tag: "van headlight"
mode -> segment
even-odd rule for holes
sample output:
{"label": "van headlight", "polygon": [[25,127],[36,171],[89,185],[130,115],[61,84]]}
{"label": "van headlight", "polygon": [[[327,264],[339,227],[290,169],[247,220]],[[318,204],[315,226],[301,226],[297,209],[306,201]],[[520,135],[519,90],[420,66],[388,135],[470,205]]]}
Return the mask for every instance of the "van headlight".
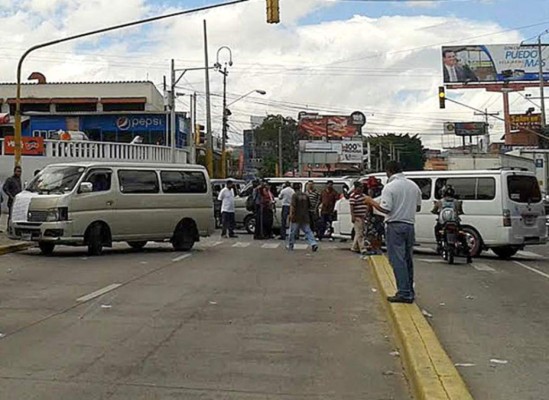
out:
{"label": "van headlight", "polygon": [[68,208],[66,207],[58,207],[60,208],[56,208],[48,209],[45,214],[45,222],[49,222],[66,221],[68,220]]}

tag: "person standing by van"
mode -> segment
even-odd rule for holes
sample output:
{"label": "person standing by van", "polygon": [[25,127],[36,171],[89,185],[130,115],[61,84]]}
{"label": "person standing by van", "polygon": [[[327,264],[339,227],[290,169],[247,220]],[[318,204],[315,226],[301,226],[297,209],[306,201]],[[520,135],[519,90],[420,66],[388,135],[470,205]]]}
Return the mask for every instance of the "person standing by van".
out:
{"label": "person standing by van", "polygon": [[351,222],[353,222],[354,230],[354,240],[350,250],[354,252],[365,253],[364,239],[365,219],[367,213],[366,196],[364,193],[363,184],[360,182],[354,182],[354,189],[350,197]]}
{"label": "person standing by van", "polygon": [[315,188],[314,182],[311,179],[307,184],[307,191],[306,193],[309,198],[310,202],[310,207],[309,211],[310,219],[310,227],[314,230],[316,230],[317,225],[319,217],[318,216],[318,209],[320,201],[320,194]]}
{"label": "person standing by van", "polygon": [[232,180],[228,180],[225,187],[221,190],[218,196],[218,200],[221,201],[221,211],[222,229],[221,236],[226,238],[228,233],[230,238],[235,238],[237,237],[234,232],[235,226],[235,215],[234,192],[234,184]]}
{"label": "person standing by van", "polygon": [[22,170],[20,166],[16,166],[14,169],[14,174],[6,180],[3,186],[3,191],[8,197],[7,203],[9,212],[8,217],[7,229],[9,233],[9,228],[10,222],[12,215],[12,209],[16,195],[22,191],[22,183],[21,178]]}
{"label": "person standing by van", "polygon": [[289,225],[288,222],[288,218],[290,213],[290,209],[292,198],[295,193],[294,189],[291,187],[291,183],[287,180],[284,185],[284,188],[280,191],[279,198],[282,204],[281,220],[280,239],[285,241],[286,237],[286,231]]}
{"label": "person standing by van", "polygon": [[333,187],[333,180],[328,180],[326,188],[322,192],[320,196],[320,220],[318,225],[317,236],[319,240],[322,240],[327,229],[331,227],[335,205],[339,198],[339,194]]}
{"label": "person standing by van", "polygon": [[421,210],[422,194],[418,186],[404,175],[400,163],[393,161],[389,161],[386,166],[386,172],[389,179],[387,184],[383,190],[379,203],[370,197],[366,197],[366,203],[386,215],[386,222],[387,228],[386,233],[387,253],[394,272],[397,286],[397,293],[393,296],[388,296],[387,301],[394,303],[413,303],[415,298],[414,281],[413,249],[415,242],[415,214]]}
{"label": "person standing by van", "polygon": [[310,200],[309,196],[301,191],[300,184],[296,182],[293,186],[295,193],[292,197],[290,212],[290,216],[291,226],[287,248],[290,251],[294,249],[295,242],[300,230],[304,232],[307,241],[311,247],[313,252],[318,251],[318,245],[309,224],[310,220],[309,209],[310,211]]}

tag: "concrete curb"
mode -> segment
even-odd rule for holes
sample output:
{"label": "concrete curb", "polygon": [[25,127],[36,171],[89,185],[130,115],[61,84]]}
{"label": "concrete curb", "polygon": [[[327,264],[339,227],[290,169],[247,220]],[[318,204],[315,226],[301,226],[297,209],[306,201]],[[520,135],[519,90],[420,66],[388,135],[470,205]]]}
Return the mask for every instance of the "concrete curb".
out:
{"label": "concrete curb", "polygon": [[21,242],[15,242],[14,244],[6,245],[0,245],[0,256],[6,254],[14,252],[16,252],[28,249],[31,245],[32,244]]}
{"label": "concrete curb", "polygon": [[371,256],[369,262],[374,276],[377,282],[392,323],[396,332],[402,360],[416,399],[421,400],[474,400],[456,368],[438,340],[432,328],[428,323],[417,305],[413,304],[395,304],[387,302],[384,298],[395,294],[396,288],[392,268],[385,256]]}

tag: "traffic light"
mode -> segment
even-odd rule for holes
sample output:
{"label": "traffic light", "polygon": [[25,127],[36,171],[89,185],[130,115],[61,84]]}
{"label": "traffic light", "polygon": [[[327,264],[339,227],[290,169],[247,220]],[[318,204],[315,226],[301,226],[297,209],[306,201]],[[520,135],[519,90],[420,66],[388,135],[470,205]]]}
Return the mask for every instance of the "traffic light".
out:
{"label": "traffic light", "polygon": [[195,141],[196,145],[204,145],[205,143],[205,129],[204,125],[198,124],[196,124],[195,127]]}
{"label": "traffic light", "polygon": [[266,0],[267,4],[267,23],[274,24],[279,23],[280,21],[280,15],[279,0]]}
{"label": "traffic light", "polygon": [[439,108],[441,109],[445,109],[445,105],[446,99],[445,90],[444,86],[440,86],[439,89]]}

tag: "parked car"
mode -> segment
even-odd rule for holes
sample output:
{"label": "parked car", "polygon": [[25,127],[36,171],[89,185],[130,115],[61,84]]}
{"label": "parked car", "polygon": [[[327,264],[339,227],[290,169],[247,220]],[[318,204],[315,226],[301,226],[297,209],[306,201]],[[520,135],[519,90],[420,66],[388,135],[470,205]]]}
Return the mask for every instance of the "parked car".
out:
{"label": "parked car", "polygon": [[141,249],[150,241],[170,241],[176,250],[190,250],[199,238],[211,234],[214,228],[212,193],[208,175],[204,167],[195,165],[173,165],[109,162],[76,162],[47,166],[30,182],[25,191],[17,195],[13,206],[10,238],[37,242],[42,252],[47,255],[52,253],[56,245],[87,246],[89,255],[99,255],[104,247],[111,247],[113,242],[126,241],[132,248]]}
{"label": "parked car", "polygon": [[[547,243],[546,210],[536,176],[530,172],[506,169],[500,170],[444,171],[429,171],[405,172],[406,176],[415,182],[421,190],[423,202],[421,211],[416,217],[416,241],[421,244],[435,244],[434,227],[436,218],[430,213],[434,201],[441,198],[441,189],[446,185],[452,185],[462,201],[465,214],[461,217],[463,229],[467,236],[472,256],[478,256],[483,250],[490,249],[502,258],[509,258],[528,245],[538,245]],[[336,204],[337,220],[333,222],[334,238],[349,239],[354,234],[350,216],[349,200],[343,199]],[[373,174],[386,184],[387,178],[385,174]],[[361,181],[368,179],[364,177]]]}

